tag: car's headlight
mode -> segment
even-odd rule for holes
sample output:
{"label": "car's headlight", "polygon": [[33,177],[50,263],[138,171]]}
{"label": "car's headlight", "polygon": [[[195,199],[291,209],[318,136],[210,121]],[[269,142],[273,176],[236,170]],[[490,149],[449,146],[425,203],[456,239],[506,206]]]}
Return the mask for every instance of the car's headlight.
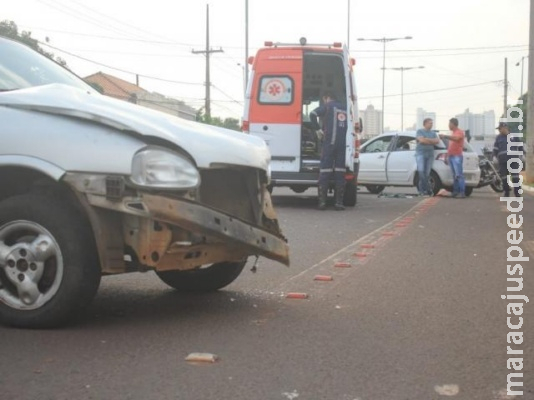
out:
{"label": "car's headlight", "polygon": [[157,148],[148,148],[139,152],[133,157],[131,178],[132,182],[138,185],[152,188],[171,189],[192,189],[198,187],[200,183],[200,176],[198,171],[191,161],[184,157],[176,153]]}

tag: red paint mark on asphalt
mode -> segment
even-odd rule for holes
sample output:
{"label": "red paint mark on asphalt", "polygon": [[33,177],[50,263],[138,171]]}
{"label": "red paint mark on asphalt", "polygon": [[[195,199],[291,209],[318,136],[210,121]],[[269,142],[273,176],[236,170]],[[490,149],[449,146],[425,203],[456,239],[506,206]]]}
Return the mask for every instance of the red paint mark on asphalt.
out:
{"label": "red paint mark on asphalt", "polygon": [[333,281],[333,277],[329,275],[316,275],[314,278],[315,281]]}
{"label": "red paint mark on asphalt", "polygon": [[353,266],[349,263],[345,262],[338,262],[336,263],[335,263],[334,267],[339,268],[349,268]]}
{"label": "red paint mark on asphalt", "polygon": [[293,292],[289,293],[286,296],[287,299],[306,299],[308,298],[308,294],[304,293]]}

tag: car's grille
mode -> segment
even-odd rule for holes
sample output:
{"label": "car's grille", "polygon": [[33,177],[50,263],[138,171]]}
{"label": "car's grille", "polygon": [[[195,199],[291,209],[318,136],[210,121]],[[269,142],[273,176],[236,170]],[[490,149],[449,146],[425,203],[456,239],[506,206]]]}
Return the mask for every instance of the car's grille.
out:
{"label": "car's grille", "polygon": [[257,224],[261,217],[260,190],[258,171],[253,169],[213,169],[201,171],[200,203],[214,208],[248,222]]}

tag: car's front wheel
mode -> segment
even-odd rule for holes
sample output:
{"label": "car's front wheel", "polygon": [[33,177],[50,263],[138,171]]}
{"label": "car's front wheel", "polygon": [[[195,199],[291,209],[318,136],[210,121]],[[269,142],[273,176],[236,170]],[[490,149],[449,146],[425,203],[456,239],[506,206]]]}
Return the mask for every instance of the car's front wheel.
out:
{"label": "car's front wheel", "polygon": [[13,197],[0,202],[0,321],[9,325],[28,328],[49,328],[62,324],[79,313],[93,298],[99,285],[101,273],[91,232],[78,212],[72,207],[48,196],[28,194]]}
{"label": "car's front wheel", "polygon": [[218,290],[232,283],[241,273],[246,263],[246,260],[235,262],[222,262],[196,268],[197,269],[181,271],[180,270],[164,271],[156,271],[157,276],[165,283],[174,289],[185,292],[209,292]]}
{"label": "car's front wheel", "polygon": [[370,193],[375,194],[380,194],[385,188],[385,186],[381,185],[365,185],[366,188]]}
{"label": "car's front wheel", "polygon": [[466,186],[464,192],[466,197],[469,197],[472,193],[474,188],[469,186]]}

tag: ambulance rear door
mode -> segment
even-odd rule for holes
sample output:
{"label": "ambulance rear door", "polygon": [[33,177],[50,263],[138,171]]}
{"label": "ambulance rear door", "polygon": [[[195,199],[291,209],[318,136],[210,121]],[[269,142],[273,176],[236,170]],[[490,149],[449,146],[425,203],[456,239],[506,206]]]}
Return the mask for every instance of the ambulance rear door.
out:
{"label": "ambulance rear door", "polygon": [[355,145],[356,135],[354,127],[358,117],[357,112],[358,112],[357,103],[356,88],[354,82],[352,63],[347,47],[343,45],[343,56],[345,79],[346,94],[347,114],[346,153],[345,160],[346,166],[350,171],[354,171],[355,154],[356,150]]}
{"label": "ambulance rear door", "polygon": [[254,60],[254,81],[250,88],[249,99],[250,106],[248,116],[250,134],[260,137],[266,141],[271,153],[271,169],[273,173],[280,172],[299,172],[301,163],[302,76],[303,58],[301,49],[275,47],[260,50]]}

